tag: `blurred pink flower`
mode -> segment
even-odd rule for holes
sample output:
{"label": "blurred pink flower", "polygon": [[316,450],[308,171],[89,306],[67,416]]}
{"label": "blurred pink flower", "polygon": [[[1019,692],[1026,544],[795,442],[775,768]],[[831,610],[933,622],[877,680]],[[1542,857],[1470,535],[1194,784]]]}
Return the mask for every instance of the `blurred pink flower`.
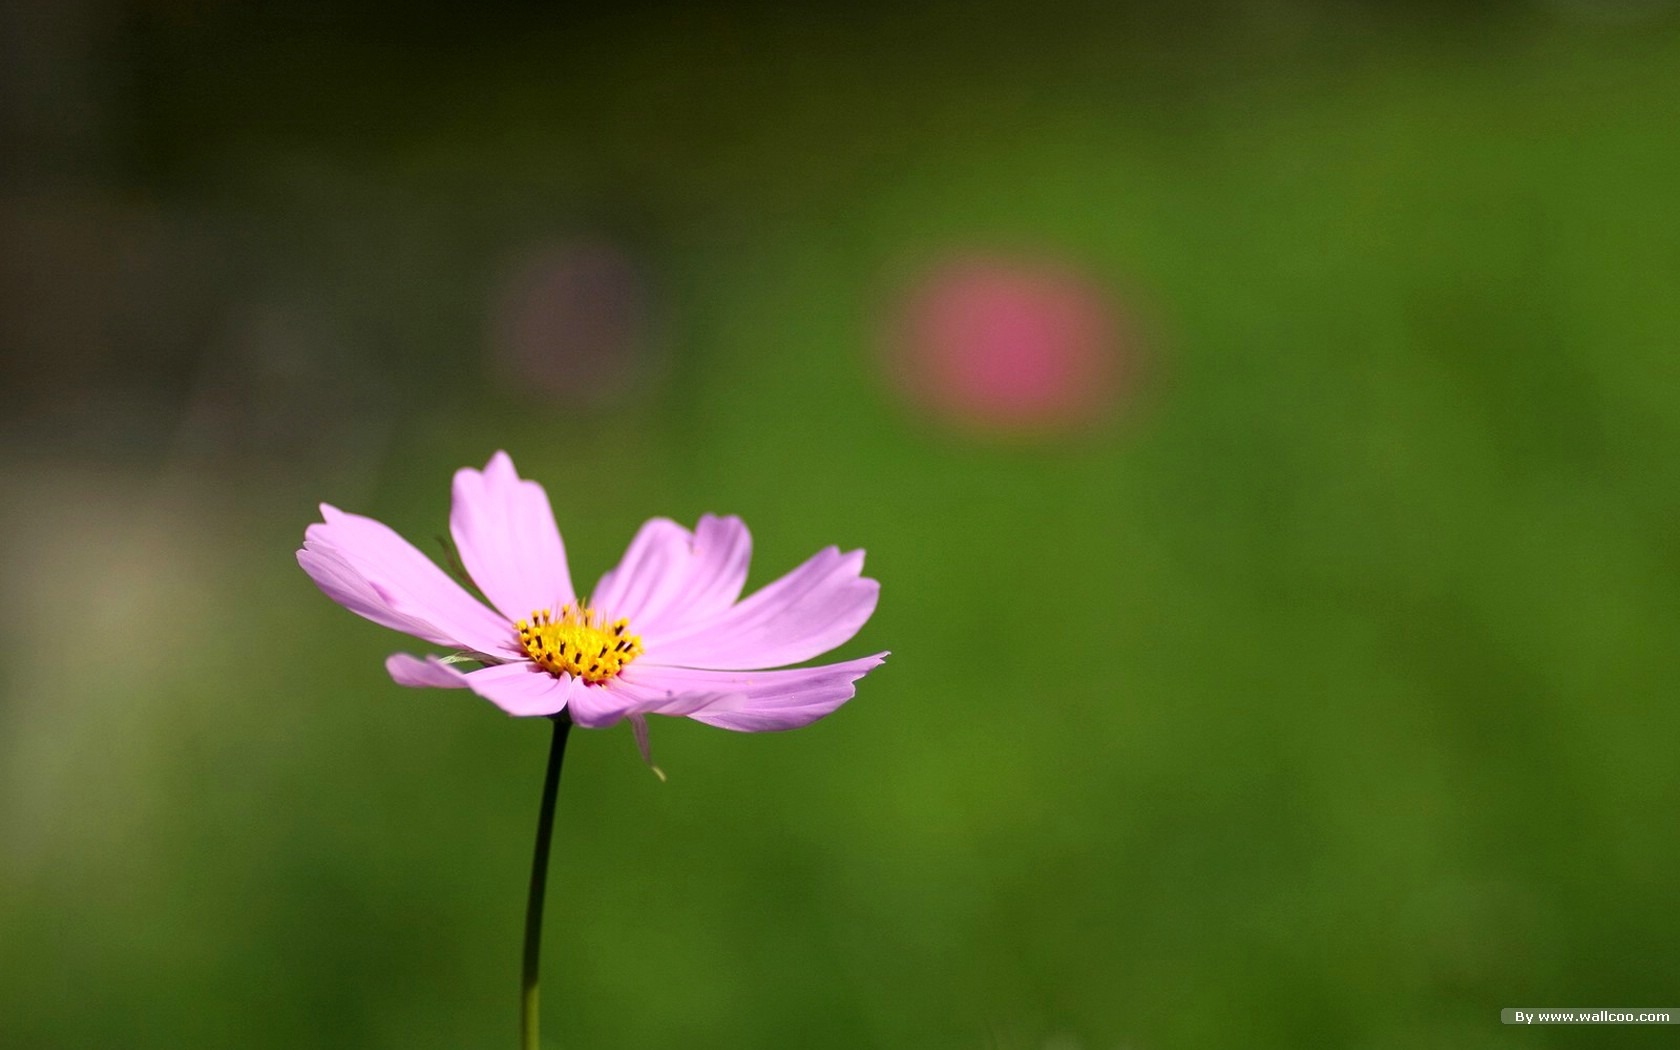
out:
{"label": "blurred pink flower", "polygon": [[[562,542],[543,487],[519,478],[509,455],[498,451],[482,472],[467,467],[455,473],[450,529],[464,567],[493,607],[486,607],[400,536],[378,521],[322,505],[323,522],[308,527],[298,563],[331,599],[369,620],[457,652],[447,657],[394,654],[385,664],[393,679],[403,685],[470,689],[514,716],[551,716],[566,711],[577,725],[600,728],[630,716],[645,747],[646,714],[673,715],[743,732],[801,727],[829,713],[854,695],[856,681],[884,661],[886,653],[815,667],[760,671],[808,660],[851,639],[876,607],[879,584],[861,575],[863,552],[826,548],[785,576],[741,600],[750,554],[750,535],[739,518],[703,516],[693,532],[667,519],[653,518],[638,531],[620,565],[600,578],[591,599],[576,595]],[[486,666],[462,672],[462,661]]]}
{"label": "blurred pink flower", "polygon": [[575,406],[579,397],[592,406],[610,402],[634,389],[658,363],[654,354],[654,297],[638,260],[628,249],[609,239],[581,239],[546,243],[527,252],[499,284],[491,308],[489,333],[493,364],[503,380],[515,390],[540,399],[563,397]]}
{"label": "blurred pink flower", "polygon": [[892,333],[890,368],[907,395],[946,420],[975,429],[1024,432],[1064,430],[1095,422],[1111,409],[1129,378],[1134,348],[1112,297],[1092,281],[1061,265],[972,255],[948,263],[931,272],[912,291]]}

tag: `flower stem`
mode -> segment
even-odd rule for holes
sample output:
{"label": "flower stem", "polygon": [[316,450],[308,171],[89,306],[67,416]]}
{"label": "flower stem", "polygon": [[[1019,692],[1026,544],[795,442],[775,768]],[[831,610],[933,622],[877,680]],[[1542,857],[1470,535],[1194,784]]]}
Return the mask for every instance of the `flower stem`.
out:
{"label": "flower stem", "polygon": [[566,712],[552,717],[554,728],[543,787],[528,899],[524,941],[521,1011],[521,1050],[539,1050],[539,959],[546,883],[557,793],[567,740],[572,723]]}

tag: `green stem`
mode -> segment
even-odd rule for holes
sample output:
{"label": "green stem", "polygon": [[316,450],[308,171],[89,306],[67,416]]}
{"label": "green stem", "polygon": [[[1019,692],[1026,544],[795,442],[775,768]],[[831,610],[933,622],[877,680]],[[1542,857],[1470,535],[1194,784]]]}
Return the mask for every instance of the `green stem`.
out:
{"label": "green stem", "polygon": [[543,788],[528,900],[524,943],[521,1012],[522,1050],[540,1050],[539,1027],[539,959],[546,883],[557,793],[567,740],[572,723],[568,715],[563,712],[552,718],[554,728]]}

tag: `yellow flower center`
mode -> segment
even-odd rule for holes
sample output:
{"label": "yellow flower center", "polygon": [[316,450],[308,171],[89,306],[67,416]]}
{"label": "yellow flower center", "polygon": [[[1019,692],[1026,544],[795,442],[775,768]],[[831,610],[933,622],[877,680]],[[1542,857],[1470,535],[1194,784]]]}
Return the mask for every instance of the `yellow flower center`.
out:
{"label": "yellow flower center", "polygon": [[552,675],[569,674],[595,686],[611,679],[643,652],[639,636],[628,633],[628,620],[619,619],[609,623],[583,599],[562,606],[559,618],[554,617],[549,609],[536,610],[529,620],[520,620],[515,623],[522,646],[534,662]]}

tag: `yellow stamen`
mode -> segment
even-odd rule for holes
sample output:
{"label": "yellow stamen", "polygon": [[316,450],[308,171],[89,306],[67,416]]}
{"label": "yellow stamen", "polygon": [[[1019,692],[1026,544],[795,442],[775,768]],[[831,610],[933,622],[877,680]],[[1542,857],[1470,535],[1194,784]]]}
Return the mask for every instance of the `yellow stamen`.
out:
{"label": "yellow stamen", "polygon": [[643,651],[639,637],[629,633],[627,620],[619,619],[609,623],[582,598],[562,607],[558,619],[548,609],[536,610],[529,619],[515,622],[520,642],[531,659],[549,673],[557,676],[563,673],[582,679],[588,684],[599,685],[614,677]]}

